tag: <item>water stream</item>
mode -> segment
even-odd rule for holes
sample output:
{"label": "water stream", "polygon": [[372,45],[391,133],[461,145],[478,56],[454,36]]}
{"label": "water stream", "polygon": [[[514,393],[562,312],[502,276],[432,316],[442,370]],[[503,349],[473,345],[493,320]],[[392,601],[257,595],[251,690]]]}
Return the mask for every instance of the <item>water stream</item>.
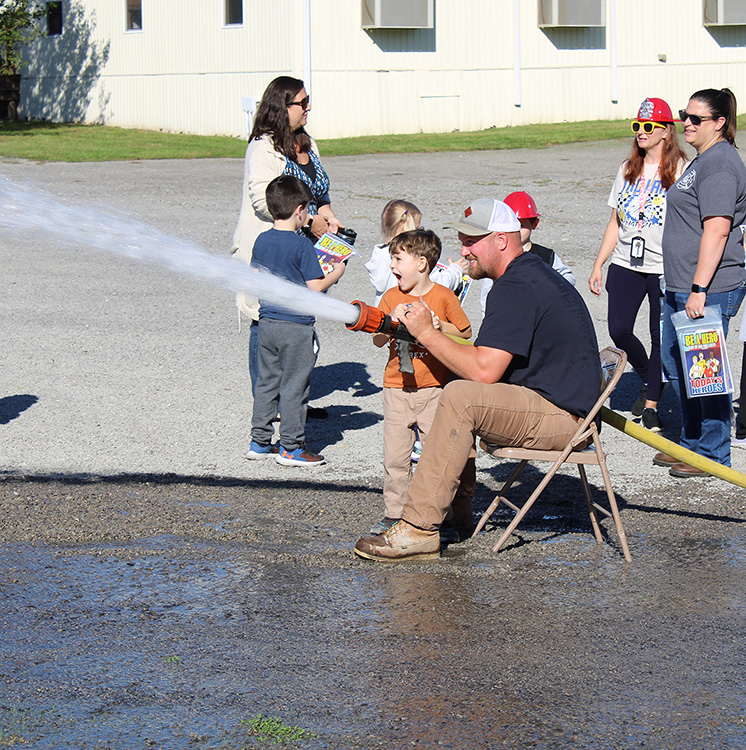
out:
{"label": "water stream", "polygon": [[0,234],[25,239],[31,236],[43,236],[58,244],[74,247],[85,246],[143,262],[156,264],[181,275],[197,279],[234,292],[242,292],[268,303],[279,305],[294,312],[313,315],[345,323],[354,323],[358,318],[360,310],[352,305],[265,272],[252,269],[238,259],[213,255],[193,243],[162,233],[153,227],[122,214],[89,206],[67,205],[45,192],[15,183],[0,176]]}

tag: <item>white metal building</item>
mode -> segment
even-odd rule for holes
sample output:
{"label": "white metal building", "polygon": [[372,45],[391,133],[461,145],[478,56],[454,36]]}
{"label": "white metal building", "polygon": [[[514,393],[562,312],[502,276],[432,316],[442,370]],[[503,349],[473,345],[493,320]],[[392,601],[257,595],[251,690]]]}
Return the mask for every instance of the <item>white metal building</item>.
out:
{"label": "white metal building", "polygon": [[729,86],[746,109],[746,0],[65,0],[48,4],[52,33],[46,36],[27,49],[29,65],[23,70],[21,116],[205,134],[245,135],[247,98],[259,98],[268,81],[286,73],[304,79],[312,96],[311,132],[318,138],[390,133],[463,131],[530,123],[632,117],[645,96],[661,96],[676,110],[699,88]]}

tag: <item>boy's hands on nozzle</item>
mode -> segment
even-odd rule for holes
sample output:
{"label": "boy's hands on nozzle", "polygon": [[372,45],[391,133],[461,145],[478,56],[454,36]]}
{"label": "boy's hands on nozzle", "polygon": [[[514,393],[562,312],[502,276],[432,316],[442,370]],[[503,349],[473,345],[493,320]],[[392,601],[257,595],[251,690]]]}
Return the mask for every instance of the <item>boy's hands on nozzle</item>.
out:
{"label": "boy's hands on nozzle", "polygon": [[411,305],[406,303],[400,303],[391,311],[390,316],[393,321],[399,322],[403,322],[404,317],[408,311],[411,307]]}
{"label": "boy's hands on nozzle", "polygon": [[423,297],[419,296],[419,301],[411,304],[403,313],[400,321],[415,338],[419,339],[422,334],[426,334],[428,330],[432,330],[436,328],[434,324],[433,315],[431,311],[425,302]]}

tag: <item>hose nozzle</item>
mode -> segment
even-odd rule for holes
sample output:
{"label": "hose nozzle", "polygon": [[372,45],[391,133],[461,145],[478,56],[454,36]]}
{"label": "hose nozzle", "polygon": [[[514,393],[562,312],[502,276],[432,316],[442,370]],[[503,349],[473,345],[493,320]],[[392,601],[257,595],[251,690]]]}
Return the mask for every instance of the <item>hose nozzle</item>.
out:
{"label": "hose nozzle", "polygon": [[412,337],[404,326],[396,321],[392,320],[390,316],[382,312],[379,308],[370,306],[359,300],[354,300],[351,304],[359,308],[360,314],[357,321],[351,324],[345,324],[348,329],[354,331],[361,331],[372,334],[377,333],[382,333],[387,334],[397,339],[408,341],[413,341]]}

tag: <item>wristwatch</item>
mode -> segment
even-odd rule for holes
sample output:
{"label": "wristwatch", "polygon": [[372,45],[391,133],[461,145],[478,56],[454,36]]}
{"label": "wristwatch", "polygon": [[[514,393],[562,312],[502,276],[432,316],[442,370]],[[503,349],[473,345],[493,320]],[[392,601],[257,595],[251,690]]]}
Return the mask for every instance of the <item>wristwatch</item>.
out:
{"label": "wristwatch", "polygon": [[707,293],[708,289],[708,286],[703,286],[696,284],[692,284],[691,291],[693,293]]}

